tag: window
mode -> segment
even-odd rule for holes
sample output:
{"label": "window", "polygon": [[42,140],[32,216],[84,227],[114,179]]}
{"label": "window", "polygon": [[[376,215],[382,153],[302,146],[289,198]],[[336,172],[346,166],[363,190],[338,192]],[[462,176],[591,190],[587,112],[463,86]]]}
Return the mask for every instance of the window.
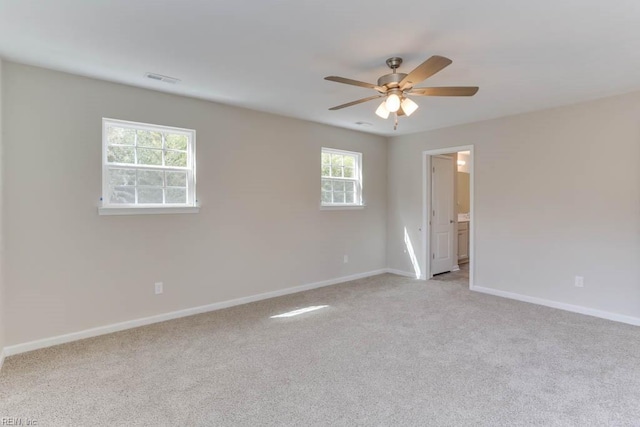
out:
{"label": "window", "polygon": [[165,213],[197,211],[195,196],[195,131],[193,130],[108,119],[103,119],[103,192],[101,213]]}
{"label": "window", "polygon": [[355,206],[362,206],[362,154],[359,153],[326,148],[322,148],[321,179],[321,205],[326,207]]}

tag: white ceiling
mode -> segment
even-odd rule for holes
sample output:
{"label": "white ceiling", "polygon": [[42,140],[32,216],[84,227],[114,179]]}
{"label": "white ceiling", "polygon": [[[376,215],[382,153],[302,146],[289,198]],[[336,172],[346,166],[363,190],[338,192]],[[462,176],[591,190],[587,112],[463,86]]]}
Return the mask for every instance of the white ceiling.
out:
{"label": "white ceiling", "polygon": [[[0,0],[0,55],[6,59],[163,91],[172,92],[347,128],[386,135],[403,134],[557,106],[640,89],[640,0],[562,0],[396,0],[392,1],[368,0],[318,1],[308,0],[252,0],[222,1],[200,0]],[[399,130],[394,133],[392,121],[379,119],[374,113],[378,103],[374,101],[338,111],[327,111],[332,106],[376,94],[372,90],[325,81],[323,76],[336,75],[371,82],[388,72],[384,61],[391,56],[401,56],[406,61],[400,71],[408,72],[434,53],[452,58],[453,64],[420,86],[480,85],[480,92],[473,98],[417,97],[420,108],[411,118],[401,118]],[[144,78],[145,71],[181,78],[178,85],[155,82]],[[372,123],[370,128],[354,124],[360,121]]]}

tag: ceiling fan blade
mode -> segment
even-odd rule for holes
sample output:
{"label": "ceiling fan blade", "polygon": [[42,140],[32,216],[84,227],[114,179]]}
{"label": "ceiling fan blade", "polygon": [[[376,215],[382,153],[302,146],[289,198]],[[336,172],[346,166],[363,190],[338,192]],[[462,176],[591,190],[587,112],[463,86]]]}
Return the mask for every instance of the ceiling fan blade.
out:
{"label": "ceiling fan blade", "polygon": [[363,87],[372,89],[376,90],[380,92],[386,92],[386,88],[369,83],[359,81],[351,79],[335,76],[329,76],[324,78],[326,80],[346,84]]}
{"label": "ceiling fan blade", "polygon": [[408,87],[412,87],[415,85],[420,83],[424,80],[440,71],[452,63],[452,60],[438,55],[431,57],[413,70],[401,81],[399,85],[403,90]]}
{"label": "ceiling fan blade", "polygon": [[375,95],[373,96],[361,99],[344,104],[330,108],[328,109],[332,111],[337,110],[355,105],[369,101],[375,99],[383,97],[385,95]]}
{"label": "ceiling fan blade", "polygon": [[428,88],[415,88],[408,92],[409,95],[432,96],[472,96],[476,94],[480,88],[476,87],[430,87]]}

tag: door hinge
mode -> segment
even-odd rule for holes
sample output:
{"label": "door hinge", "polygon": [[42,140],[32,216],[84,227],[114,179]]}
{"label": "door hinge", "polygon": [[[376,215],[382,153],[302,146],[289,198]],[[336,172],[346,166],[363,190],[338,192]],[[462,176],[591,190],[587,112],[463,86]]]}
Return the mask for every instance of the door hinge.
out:
{"label": "door hinge", "polygon": [[432,259],[435,259],[435,254],[436,253],[432,254]]}
{"label": "door hinge", "polygon": [[435,173],[435,167],[432,168],[432,173]]}

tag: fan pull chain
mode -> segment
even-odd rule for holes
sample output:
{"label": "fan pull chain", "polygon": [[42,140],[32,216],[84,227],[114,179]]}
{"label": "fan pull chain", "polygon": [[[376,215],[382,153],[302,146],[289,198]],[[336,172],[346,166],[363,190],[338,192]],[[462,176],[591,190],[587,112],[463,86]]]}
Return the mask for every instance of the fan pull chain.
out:
{"label": "fan pull chain", "polygon": [[397,112],[393,114],[395,119],[394,124],[394,131],[397,130],[398,124],[398,116]]}

